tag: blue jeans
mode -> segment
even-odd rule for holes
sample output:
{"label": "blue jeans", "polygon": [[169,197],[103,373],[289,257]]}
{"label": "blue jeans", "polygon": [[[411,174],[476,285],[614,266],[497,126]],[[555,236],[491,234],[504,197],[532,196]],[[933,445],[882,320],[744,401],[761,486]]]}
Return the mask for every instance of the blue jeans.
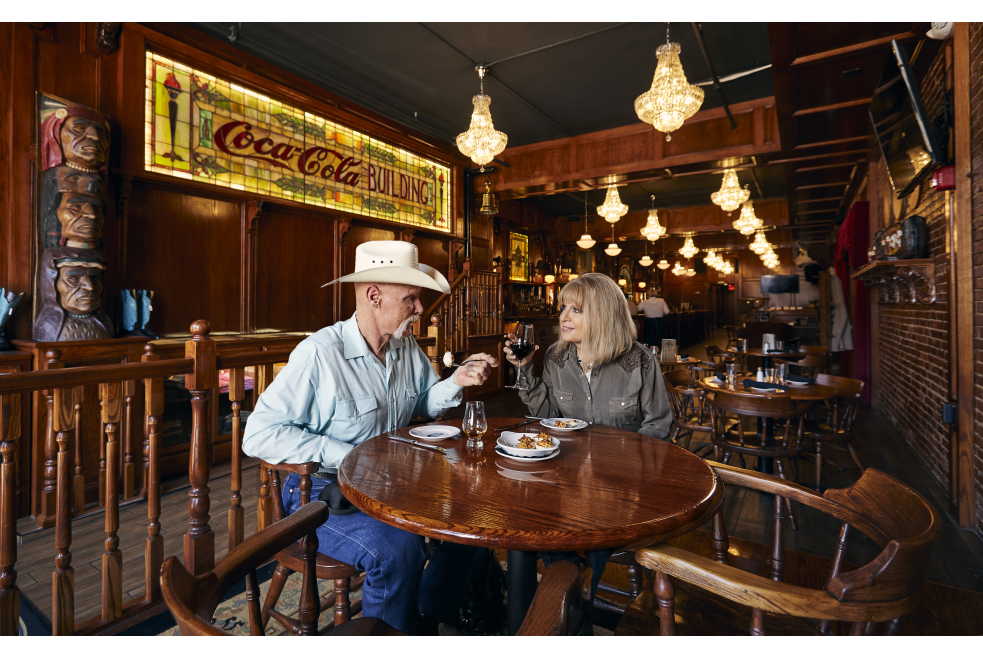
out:
{"label": "blue jeans", "polygon": [[[434,551],[425,570],[428,559],[424,538],[386,524],[359,511],[352,514],[330,516],[327,522],[318,528],[319,552],[356,567],[366,574],[362,592],[363,616],[380,618],[402,632],[412,635],[415,631],[419,612],[448,624],[455,622],[464,595],[485,549],[443,542]],[[288,514],[297,511],[301,506],[298,474],[290,474],[283,483],[283,502]],[[313,478],[311,500],[316,500],[320,492],[331,480]]]}

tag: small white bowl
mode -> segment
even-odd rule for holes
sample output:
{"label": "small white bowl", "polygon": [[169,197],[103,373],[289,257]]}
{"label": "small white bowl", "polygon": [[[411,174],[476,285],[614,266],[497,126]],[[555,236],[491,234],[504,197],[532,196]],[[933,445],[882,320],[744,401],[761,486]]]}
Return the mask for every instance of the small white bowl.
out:
{"label": "small white bowl", "polygon": [[549,448],[540,448],[526,449],[516,447],[520,439],[524,437],[529,437],[536,441],[536,437],[537,433],[518,433],[506,431],[502,433],[497,442],[497,443],[506,453],[519,457],[542,457],[550,454],[559,448],[560,442],[555,437],[551,437],[553,442],[553,447]]}

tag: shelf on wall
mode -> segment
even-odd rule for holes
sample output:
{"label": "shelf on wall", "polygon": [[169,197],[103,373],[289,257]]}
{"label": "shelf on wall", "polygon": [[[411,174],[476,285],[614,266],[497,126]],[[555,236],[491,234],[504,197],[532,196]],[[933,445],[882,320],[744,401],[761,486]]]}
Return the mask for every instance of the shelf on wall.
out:
{"label": "shelf on wall", "polygon": [[878,287],[880,294],[879,304],[933,304],[936,300],[935,264],[933,258],[920,259],[877,261],[870,263],[854,273],[850,278],[862,280],[867,287]]}

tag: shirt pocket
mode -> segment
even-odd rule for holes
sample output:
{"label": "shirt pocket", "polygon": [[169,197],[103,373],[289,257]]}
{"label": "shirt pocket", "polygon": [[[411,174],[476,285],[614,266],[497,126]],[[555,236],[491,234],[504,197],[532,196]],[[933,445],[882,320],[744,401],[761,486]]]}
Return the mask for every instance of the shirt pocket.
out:
{"label": "shirt pocket", "polygon": [[337,402],[337,413],[350,422],[357,422],[367,415],[372,414],[377,410],[378,405],[374,396],[362,396],[349,399],[339,399]]}
{"label": "shirt pocket", "polygon": [[626,397],[611,397],[609,403],[609,411],[613,418],[629,419],[635,416],[639,408],[639,401],[637,396],[630,396]]}
{"label": "shirt pocket", "polygon": [[573,393],[561,391],[554,389],[553,396],[557,403],[558,408],[562,409],[570,407],[573,403],[574,397]]}

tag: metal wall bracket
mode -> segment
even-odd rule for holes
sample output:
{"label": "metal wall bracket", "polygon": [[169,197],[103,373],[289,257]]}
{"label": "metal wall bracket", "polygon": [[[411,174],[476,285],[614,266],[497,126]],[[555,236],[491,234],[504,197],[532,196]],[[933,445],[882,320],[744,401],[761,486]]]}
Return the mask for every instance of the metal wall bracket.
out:
{"label": "metal wall bracket", "polygon": [[933,259],[915,259],[895,261],[876,261],[865,266],[852,275],[851,279],[860,279],[869,287],[878,287],[880,294],[879,304],[934,304],[936,299],[935,264]]}

